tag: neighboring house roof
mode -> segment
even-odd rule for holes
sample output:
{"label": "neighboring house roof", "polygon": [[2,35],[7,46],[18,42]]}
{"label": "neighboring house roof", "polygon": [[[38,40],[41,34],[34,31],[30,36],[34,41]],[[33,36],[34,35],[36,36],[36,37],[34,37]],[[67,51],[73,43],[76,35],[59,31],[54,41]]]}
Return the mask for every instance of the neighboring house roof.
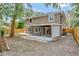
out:
{"label": "neighboring house roof", "polygon": [[[64,14],[64,12],[63,11],[59,12],[60,11],[56,12],[51,12],[47,13],[44,15],[32,17],[32,18],[30,19],[37,18],[50,15],[51,14],[58,14],[59,13]],[[28,17],[24,17],[26,20],[31,18]]]}

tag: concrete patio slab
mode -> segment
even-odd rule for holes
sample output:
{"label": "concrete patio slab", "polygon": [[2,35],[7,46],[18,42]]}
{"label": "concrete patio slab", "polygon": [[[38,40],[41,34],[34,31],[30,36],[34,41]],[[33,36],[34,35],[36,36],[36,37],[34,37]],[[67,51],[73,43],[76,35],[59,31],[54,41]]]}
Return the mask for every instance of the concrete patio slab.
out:
{"label": "concrete patio slab", "polygon": [[24,33],[19,33],[20,35],[24,35],[23,38],[30,39],[31,40],[35,40],[43,42],[49,42],[55,40],[50,37],[42,36],[37,36],[31,35]]}

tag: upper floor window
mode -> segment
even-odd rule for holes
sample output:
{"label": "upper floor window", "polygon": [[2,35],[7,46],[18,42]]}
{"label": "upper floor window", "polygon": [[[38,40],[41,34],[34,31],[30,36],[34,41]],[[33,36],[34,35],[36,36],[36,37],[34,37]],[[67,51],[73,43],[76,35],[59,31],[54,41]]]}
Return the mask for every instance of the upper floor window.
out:
{"label": "upper floor window", "polygon": [[52,15],[48,15],[48,22],[53,22],[54,20],[54,15],[50,14]]}
{"label": "upper floor window", "polygon": [[30,23],[32,23],[32,19],[30,19]]}

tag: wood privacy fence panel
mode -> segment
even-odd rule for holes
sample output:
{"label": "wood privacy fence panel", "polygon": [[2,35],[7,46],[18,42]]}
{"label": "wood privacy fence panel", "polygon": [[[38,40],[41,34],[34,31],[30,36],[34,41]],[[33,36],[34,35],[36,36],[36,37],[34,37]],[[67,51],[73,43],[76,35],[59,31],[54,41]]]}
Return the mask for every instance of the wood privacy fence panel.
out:
{"label": "wood privacy fence panel", "polygon": [[[24,29],[14,29],[15,31],[15,33],[26,33],[27,32],[26,28],[22,28]],[[7,29],[6,28],[5,33],[9,34],[11,30],[12,29]]]}

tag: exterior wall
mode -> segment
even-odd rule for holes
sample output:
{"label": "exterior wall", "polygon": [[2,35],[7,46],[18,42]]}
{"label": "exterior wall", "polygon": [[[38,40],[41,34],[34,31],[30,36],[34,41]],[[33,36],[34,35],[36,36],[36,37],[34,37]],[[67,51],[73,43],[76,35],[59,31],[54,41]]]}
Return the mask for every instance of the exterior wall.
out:
{"label": "exterior wall", "polygon": [[54,38],[60,36],[61,36],[61,31],[59,30],[61,30],[60,26],[55,25],[56,26],[52,25],[54,26],[51,26],[52,38]]}
{"label": "exterior wall", "polygon": [[[51,36],[51,27],[49,26],[34,26],[29,28],[33,29],[30,31],[29,32],[30,34],[43,36]],[[37,32],[36,30],[37,27]],[[39,29],[40,29],[40,30],[39,31]]]}
{"label": "exterior wall", "polygon": [[55,14],[55,23],[59,23],[60,25],[60,18],[61,14]]}
{"label": "exterior wall", "polygon": [[63,28],[68,26],[65,24],[65,20],[66,20],[65,14],[64,13],[61,17],[61,21],[60,19],[61,24],[60,29],[61,27],[60,31],[61,37],[63,33]]}
{"label": "exterior wall", "polygon": [[[31,25],[34,24],[48,24],[55,23],[59,23],[60,25],[60,14],[54,14],[55,18],[54,16],[54,22],[48,22],[48,15],[44,16],[38,17],[32,19]],[[26,20],[26,25],[29,25],[30,24],[30,20]]]}
{"label": "exterior wall", "polygon": [[[32,19],[32,22],[30,23],[30,20],[28,19],[28,20],[26,20],[26,25],[34,25],[34,24],[37,24],[37,26],[30,26],[33,29],[32,32],[29,33],[34,35],[44,35],[43,32],[44,31],[43,28],[41,27],[41,32],[38,33],[35,30],[36,30],[36,27],[40,27],[38,26],[39,24],[52,24],[52,23],[62,24],[62,25],[48,25],[51,26],[52,29],[54,26],[59,26],[60,28],[59,32],[60,32],[60,37],[62,34],[63,33],[63,27],[64,27],[65,23],[64,23],[64,20],[65,20],[65,15],[61,14],[61,13],[54,14],[54,22],[48,22],[48,15],[45,16],[41,16],[41,17],[36,17]],[[42,25],[43,27],[45,27],[45,32],[48,27],[47,28],[45,26],[47,25]],[[61,15],[63,16],[61,17]],[[50,34],[53,35],[53,34]],[[52,30],[50,29],[52,31]],[[51,32],[52,33],[52,32]],[[46,34],[45,34],[46,35]]]}
{"label": "exterior wall", "polygon": [[[29,33],[35,35],[43,35],[43,32],[42,27],[38,26],[40,27],[36,26],[33,26],[29,27]],[[36,33],[36,28],[37,28],[37,32]],[[40,31],[38,31],[39,30],[40,28]],[[31,32],[30,30],[31,28]]]}

